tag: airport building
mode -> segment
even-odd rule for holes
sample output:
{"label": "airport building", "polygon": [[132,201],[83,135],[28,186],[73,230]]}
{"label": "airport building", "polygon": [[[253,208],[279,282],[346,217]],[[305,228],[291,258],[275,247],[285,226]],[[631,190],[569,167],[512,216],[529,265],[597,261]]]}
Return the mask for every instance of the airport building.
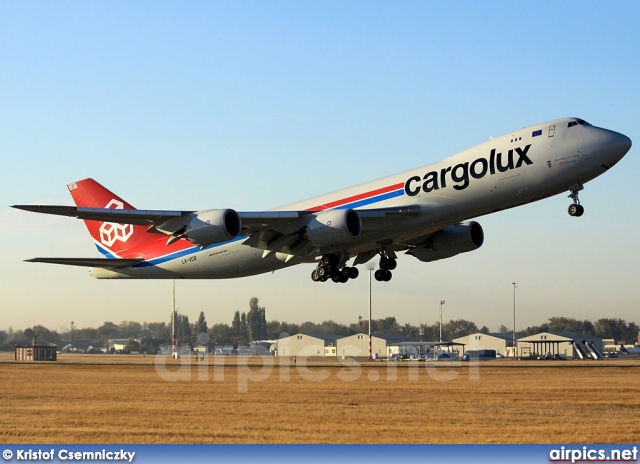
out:
{"label": "airport building", "polygon": [[15,346],[14,356],[16,361],[57,361],[57,345],[38,345],[34,344],[30,346]]}
{"label": "airport building", "polygon": [[284,356],[337,356],[337,342],[342,336],[334,334],[313,334],[309,335],[303,334],[297,334],[286,337],[280,338],[277,343],[277,355]]}
{"label": "airport building", "polygon": [[520,357],[537,356],[586,359],[593,358],[601,358],[604,348],[603,340],[597,337],[587,335],[573,332],[545,332],[518,339],[518,349]]}
{"label": "airport building", "polygon": [[[372,354],[373,359],[385,358],[400,351],[400,347],[403,342],[410,342],[408,338],[398,334],[386,333],[376,333],[371,336]],[[341,338],[337,342],[337,355],[341,357],[368,357],[369,353],[369,338],[368,334],[359,333],[353,335]]]}
{"label": "airport building", "polygon": [[[511,357],[515,355],[512,333],[475,333],[441,344],[437,342],[415,342],[399,334],[381,333],[373,333],[371,340],[371,354],[374,359],[391,358],[395,355],[407,355],[425,358],[443,352],[456,352],[460,358],[466,350],[494,350],[498,356]],[[517,339],[517,353],[519,357],[539,356],[560,358],[597,359],[603,357],[604,344],[602,339],[578,333],[558,333],[545,332]],[[344,337],[334,334],[297,334],[278,339],[276,354],[282,356],[308,356],[369,357],[369,334],[358,333],[353,335]]]}
{"label": "airport building", "polygon": [[[513,343],[513,333],[491,333],[487,334],[483,333],[476,333],[454,339],[453,342],[459,343],[464,345],[464,347],[454,347],[453,350],[458,352],[460,357],[463,355],[462,350],[480,350],[484,349],[495,350],[497,354],[501,354],[505,356],[514,356]],[[520,335],[516,333],[516,338]]]}

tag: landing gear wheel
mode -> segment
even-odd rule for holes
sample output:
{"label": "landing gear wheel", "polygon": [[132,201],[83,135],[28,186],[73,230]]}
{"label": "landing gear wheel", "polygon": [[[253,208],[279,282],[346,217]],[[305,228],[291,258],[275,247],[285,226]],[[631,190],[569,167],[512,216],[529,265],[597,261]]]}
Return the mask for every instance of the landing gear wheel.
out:
{"label": "landing gear wheel", "polygon": [[339,260],[339,257],[335,255],[329,254],[331,255],[323,255],[321,259],[321,264],[325,266],[329,266],[338,264]]}
{"label": "landing gear wheel", "polygon": [[341,273],[336,273],[331,276],[331,280],[335,283],[338,283],[342,281],[342,277],[343,277]]}
{"label": "landing gear wheel", "polygon": [[318,275],[317,269],[314,269],[311,274],[311,279],[315,282],[319,281],[320,279],[320,277]]}
{"label": "landing gear wheel", "polygon": [[356,279],[359,275],[359,270],[355,267],[350,267],[349,270],[349,278],[352,279]]}
{"label": "landing gear wheel", "polygon": [[387,282],[391,280],[392,276],[392,274],[390,270],[380,269],[378,269],[374,274],[375,279],[378,281],[383,282],[381,281]]}
{"label": "landing gear wheel", "polygon": [[569,215],[575,217],[579,217],[583,215],[584,213],[584,207],[578,204],[574,204],[569,206],[568,211]]}
{"label": "landing gear wheel", "polygon": [[320,279],[323,279],[328,274],[327,270],[328,269],[323,266],[318,266],[316,270],[317,274]]}
{"label": "landing gear wheel", "polygon": [[573,204],[568,207],[568,214],[573,217],[578,215],[579,208],[577,208],[581,205]]}

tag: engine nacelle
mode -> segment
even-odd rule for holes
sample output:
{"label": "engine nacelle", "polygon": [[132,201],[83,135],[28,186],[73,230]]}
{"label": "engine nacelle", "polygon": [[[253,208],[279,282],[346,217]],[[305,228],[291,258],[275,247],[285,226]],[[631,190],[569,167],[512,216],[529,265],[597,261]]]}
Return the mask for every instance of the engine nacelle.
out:
{"label": "engine nacelle", "polygon": [[196,212],[189,215],[174,219],[171,219],[155,227],[159,230],[170,235],[167,245],[179,239],[186,239],[195,245],[203,247],[213,244],[228,241],[238,236],[242,229],[241,219],[236,211],[231,209],[216,209]]}
{"label": "engine nacelle", "polygon": [[360,236],[362,229],[362,222],[360,216],[356,211],[349,209],[335,209],[315,214],[307,225],[307,236],[313,245],[319,247],[328,246],[337,243],[342,243]]}
{"label": "engine nacelle", "polygon": [[480,224],[474,221],[454,225],[446,228],[434,234],[427,245],[411,249],[408,253],[413,256],[424,262],[428,262],[452,257],[458,254],[475,250],[482,246],[484,239],[484,235],[483,230]]}

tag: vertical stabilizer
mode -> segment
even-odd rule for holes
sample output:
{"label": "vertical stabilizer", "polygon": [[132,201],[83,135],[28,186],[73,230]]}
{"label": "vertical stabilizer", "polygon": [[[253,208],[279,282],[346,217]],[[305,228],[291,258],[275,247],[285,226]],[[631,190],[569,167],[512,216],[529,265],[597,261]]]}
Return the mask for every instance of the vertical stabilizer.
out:
{"label": "vertical stabilizer", "polygon": [[[101,253],[108,257],[131,258],[143,257],[144,253],[141,253],[140,247],[152,244],[162,238],[155,234],[147,233],[148,226],[140,225],[112,223],[93,220],[84,220],[85,224]],[[120,209],[135,210],[133,206],[91,178],[87,178],[67,185],[75,203],[79,207]]]}

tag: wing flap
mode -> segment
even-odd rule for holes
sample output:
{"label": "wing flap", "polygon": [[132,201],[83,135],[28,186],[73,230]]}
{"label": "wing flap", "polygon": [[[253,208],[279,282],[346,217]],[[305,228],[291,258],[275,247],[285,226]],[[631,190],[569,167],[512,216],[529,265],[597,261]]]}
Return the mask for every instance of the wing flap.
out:
{"label": "wing flap", "polygon": [[30,262],[56,264],[89,267],[93,267],[107,269],[115,269],[133,266],[143,261],[143,259],[119,259],[97,258],[43,258],[39,257],[36,258],[25,260],[25,262]]}

